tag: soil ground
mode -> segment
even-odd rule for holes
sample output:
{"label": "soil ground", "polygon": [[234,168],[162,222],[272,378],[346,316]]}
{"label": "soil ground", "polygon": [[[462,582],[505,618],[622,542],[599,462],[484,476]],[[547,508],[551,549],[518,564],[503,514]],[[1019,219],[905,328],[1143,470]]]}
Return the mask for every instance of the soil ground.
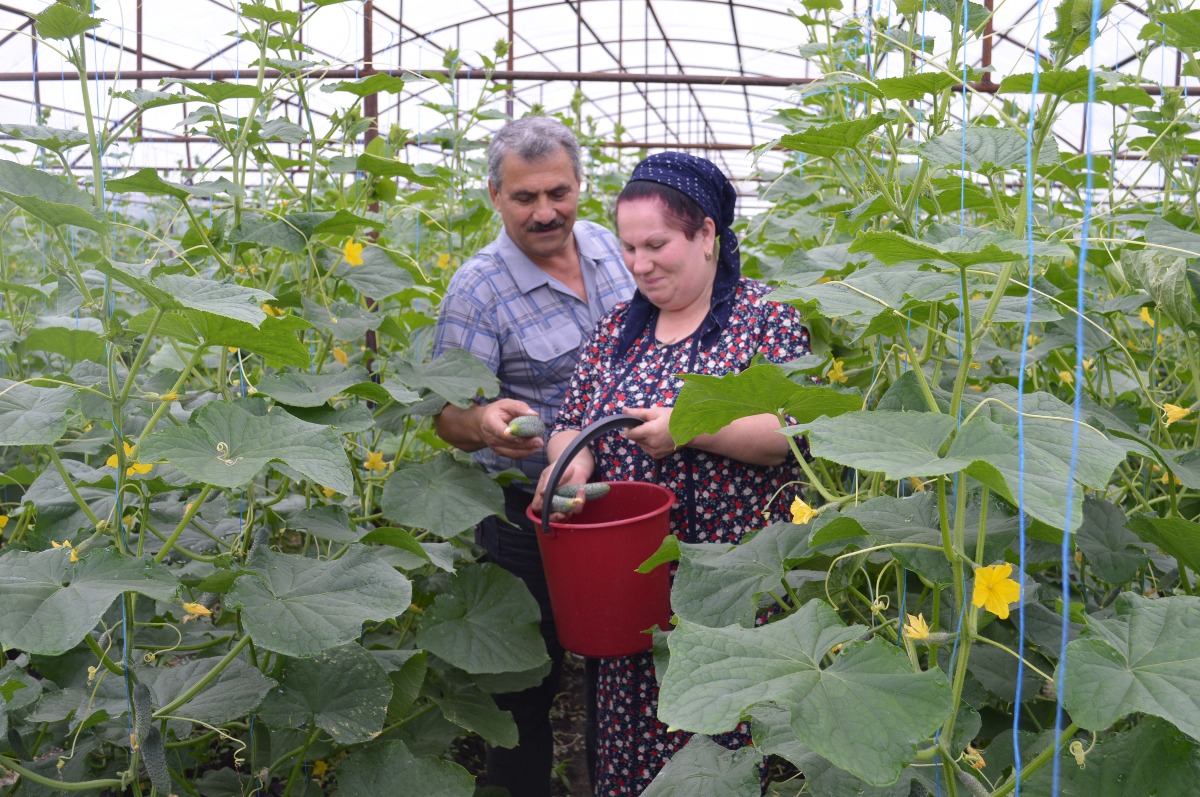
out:
{"label": "soil ground", "polygon": [[[587,768],[585,745],[586,715],[584,673],[584,660],[568,652],[564,661],[561,691],[557,697],[551,716],[554,733],[554,766],[552,782],[552,797],[592,797],[591,784]],[[476,797],[499,797],[508,791],[488,789],[484,761],[483,743],[477,736],[460,742],[456,751],[456,760],[477,778]]]}

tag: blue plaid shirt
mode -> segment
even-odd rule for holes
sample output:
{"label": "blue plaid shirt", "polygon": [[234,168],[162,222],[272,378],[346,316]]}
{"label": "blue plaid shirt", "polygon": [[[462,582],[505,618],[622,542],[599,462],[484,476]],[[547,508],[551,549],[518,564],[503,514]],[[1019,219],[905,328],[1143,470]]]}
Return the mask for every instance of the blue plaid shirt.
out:
{"label": "blue plaid shirt", "polygon": [[[503,229],[497,239],[468,260],[453,276],[439,311],[433,353],[435,358],[451,349],[465,349],[486,363],[500,380],[500,396],[526,401],[550,428],[559,409],[579,354],[598,321],[616,304],[631,297],[635,285],[624,264],[619,243],[613,234],[596,223],[577,220],[573,229],[587,295],[586,303],[559,281],[546,274],[519,249]],[[543,451],[520,461],[500,456],[485,448],[472,454],[490,473],[516,466],[535,481],[547,462]]]}

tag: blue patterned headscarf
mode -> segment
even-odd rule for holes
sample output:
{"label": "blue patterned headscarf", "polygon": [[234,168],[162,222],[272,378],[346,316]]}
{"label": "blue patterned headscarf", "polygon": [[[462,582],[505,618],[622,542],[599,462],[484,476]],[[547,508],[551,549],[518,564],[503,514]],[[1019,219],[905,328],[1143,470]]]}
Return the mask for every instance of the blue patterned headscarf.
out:
{"label": "blue patterned headscarf", "polygon": [[[640,181],[654,182],[674,188],[692,199],[714,223],[719,241],[719,254],[709,313],[700,329],[700,344],[709,346],[727,323],[733,308],[734,297],[741,273],[737,238],[730,226],[734,219],[737,194],[731,183],[715,165],[706,159],[680,152],[661,152],[645,158],[634,169],[629,182]],[[624,353],[657,315],[657,309],[638,291],[631,301],[619,344],[619,353]]]}

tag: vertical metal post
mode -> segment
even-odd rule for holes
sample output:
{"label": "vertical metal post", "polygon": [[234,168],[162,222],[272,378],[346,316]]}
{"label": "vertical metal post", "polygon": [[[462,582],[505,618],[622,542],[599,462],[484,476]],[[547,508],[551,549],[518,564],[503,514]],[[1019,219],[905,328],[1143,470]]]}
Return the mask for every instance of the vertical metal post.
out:
{"label": "vertical metal post", "polygon": [[993,83],[989,69],[992,64],[992,52],[994,31],[993,22],[993,6],[994,0],[984,0],[984,4],[989,14],[985,25],[982,43],[982,53],[981,66],[983,70],[982,82],[985,86],[989,86]]}
{"label": "vertical metal post", "polygon": [[[374,72],[373,61],[374,54],[373,45],[373,0],[366,0],[363,7],[363,64],[361,73],[364,78]],[[363,114],[371,119],[371,123],[364,134],[364,146],[368,144],[379,135],[377,118],[378,112],[378,94],[372,93],[365,96],[363,100]]]}
{"label": "vertical metal post", "polygon": [[[515,44],[514,21],[514,0],[508,0],[507,9],[507,31],[508,41],[507,68],[509,72],[514,71],[514,56]],[[506,92],[506,113],[510,120],[514,117],[514,101],[513,84],[510,79]]]}
{"label": "vertical metal post", "polygon": [[[623,55],[624,47],[624,0],[619,0],[618,5],[618,72],[625,72]],[[618,126],[623,126],[623,97],[625,92],[623,84],[618,84],[617,90],[618,94],[617,98],[618,104],[617,122]]]}
{"label": "vertical metal post", "polygon": [[[366,0],[363,7],[363,67],[360,73],[365,77],[374,73],[373,22],[373,10],[374,0]],[[379,136],[378,115],[378,93],[369,93],[363,99],[363,112],[371,121],[364,135],[364,148]],[[368,329],[365,336],[365,342],[368,352],[366,356],[366,365],[373,381],[378,381],[378,374],[374,372],[373,365],[374,356],[378,349],[376,330]],[[368,310],[373,311],[379,306],[373,297],[365,297]],[[372,229],[365,234],[371,242],[377,241],[378,233]],[[373,202],[368,208],[373,212],[379,212],[379,202]]]}
{"label": "vertical metal post", "polygon": [[[135,32],[135,52],[136,68],[139,73],[143,71],[144,67],[143,28],[143,0],[137,0],[135,18],[136,31]],[[139,113],[137,124],[137,134],[140,138],[143,134],[143,124],[142,115]],[[143,80],[139,77],[136,82],[137,88],[142,88],[143,84]]]}

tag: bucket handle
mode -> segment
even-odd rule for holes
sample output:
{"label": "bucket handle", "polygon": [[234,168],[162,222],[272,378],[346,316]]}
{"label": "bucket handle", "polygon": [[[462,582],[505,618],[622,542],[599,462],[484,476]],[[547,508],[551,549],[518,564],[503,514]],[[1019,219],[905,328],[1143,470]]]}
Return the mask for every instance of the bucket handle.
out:
{"label": "bucket handle", "polygon": [[[544,508],[549,505],[549,499],[553,494],[566,468],[578,453],[594,439],[600,435],[615,429],[636,427],[645,422],[641,419],[625,413],[620,413],[600,419],[585,427],[571,442],[554,464],[546,489]],[[549,533],[549,524],[544,524],[544,532]]]}

